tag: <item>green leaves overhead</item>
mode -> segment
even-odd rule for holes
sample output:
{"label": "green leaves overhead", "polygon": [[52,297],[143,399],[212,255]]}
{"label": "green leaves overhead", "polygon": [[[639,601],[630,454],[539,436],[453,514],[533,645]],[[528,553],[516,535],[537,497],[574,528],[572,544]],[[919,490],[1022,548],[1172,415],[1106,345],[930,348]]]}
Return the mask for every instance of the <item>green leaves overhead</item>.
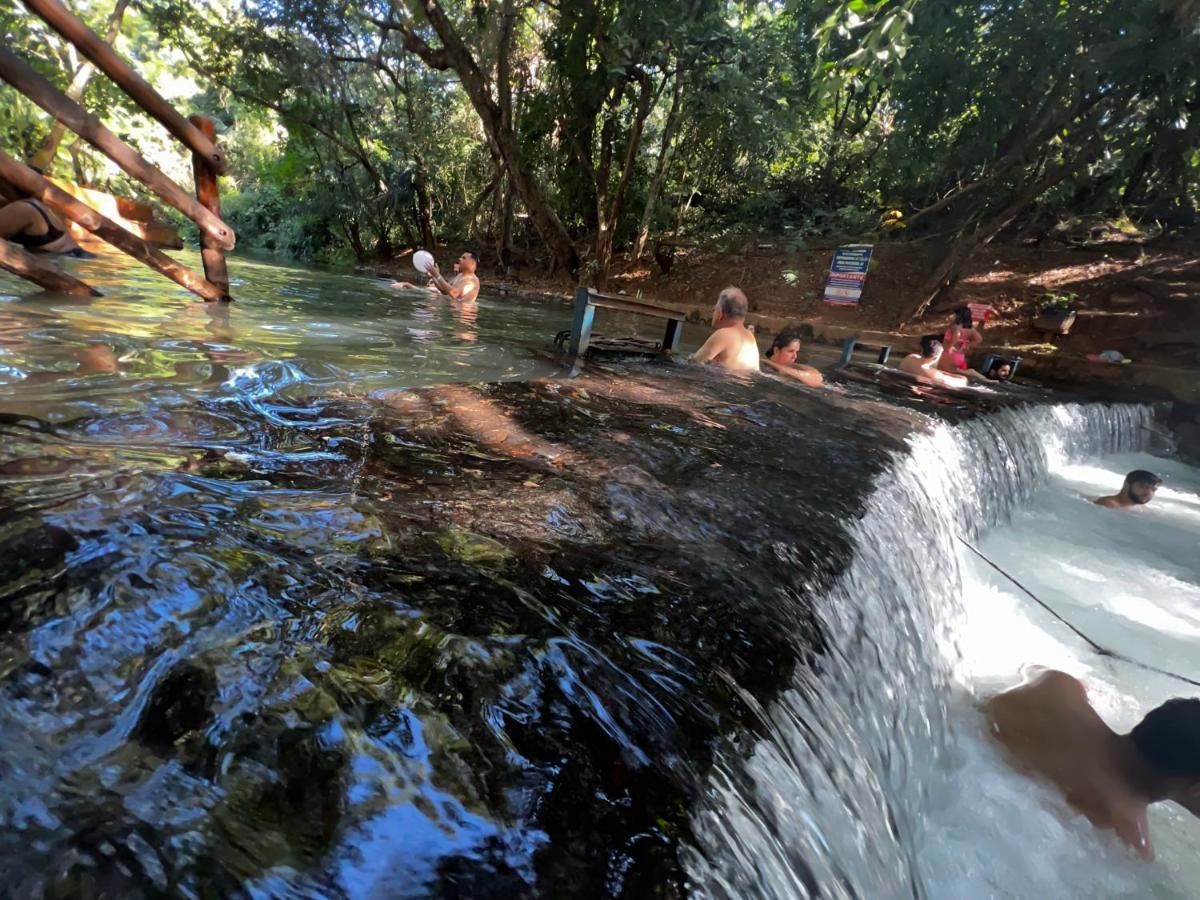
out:
{"label": "green leaves overhead", "polygon": [[[485,250],[485,266],[513,253],[535,263],[546,256],[512,181],[514,168],[536,183],[574,245],[603,267],[604,257],[654,233],[684,239],[778,230],[798,238],[876,228],[881,221],[904,222],[893,237],[974,234],[1004,219],[997,233],[1036,237],[1067,217],[1097,213],[1183,224],[1194,216],[1200,183],[1200,6],[1190,0],[1050,0],[1046,2],[947,0],[423,0],[139,0],[118,46],[159,89],[218,120],[234,167],[229,205],[265,246],[313,255],[372,257],[433,240],[465,241]],[[186,159],[103,78],[84,97],[89,108],[186,179]],[[62,87],[79,61],[36,19],[9,4],[0,13],[7,43]],[[483,113],[470,101],[431,16],[441,11],[511,130],[516,160],[501,160]],[[46,118],[10,90],[0,93],[0,141],[17,152],[31,153],[48,129]],[[104,182],[116,177],[84,150],[62,146],[58,163]],[[101,27],[112,0],[75,0],[73,6],[95,27]]]}

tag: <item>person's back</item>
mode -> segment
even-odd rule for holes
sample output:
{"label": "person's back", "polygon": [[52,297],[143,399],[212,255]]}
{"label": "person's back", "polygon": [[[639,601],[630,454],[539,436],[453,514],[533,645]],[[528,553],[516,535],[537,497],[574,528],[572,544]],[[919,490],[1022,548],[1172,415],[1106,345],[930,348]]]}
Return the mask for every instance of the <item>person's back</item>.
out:
{"label": "person's back", "polygon": [[[1067,801],[1098,827],[1111,829],[1146,858],[1152,858],[1145,811],[1150,803],[1170,798],[1183,803],[1182,792],[1193,789],[1196,776],[1164,770],[1161,754],[1147,743],[1145,723],[1170,704],[1153,711],[1129,736],[1114,732],[1091,707],[1083,683],[1064,672],[1045,670],[1021,685],[993,697],[983,706],[992,723],[995,736],[1008,749],[1019,769],[1048,778],[1062,793]],[[1196,739],[1179,734],[1181,743]],[[1200,758],[1195,759],[1195,770],[1200,773]]]}
{"label": "person's back", "polygon": [[714,330],[708,339],[692,357],[693,361],[702,363],[713,362],[730,371],[757,371],[759,367],[759,353],[756,338],[745,326],[748,304],[745,295],[734,286],[722,290],[715,307],[712,320]]}
{"label": "person's back", "polygon": [[756,339],[753,333],[743,326],[726,329],[731,335],[730,346],[715,361],[732,371],[758,371],[760,363],[760,355]]}

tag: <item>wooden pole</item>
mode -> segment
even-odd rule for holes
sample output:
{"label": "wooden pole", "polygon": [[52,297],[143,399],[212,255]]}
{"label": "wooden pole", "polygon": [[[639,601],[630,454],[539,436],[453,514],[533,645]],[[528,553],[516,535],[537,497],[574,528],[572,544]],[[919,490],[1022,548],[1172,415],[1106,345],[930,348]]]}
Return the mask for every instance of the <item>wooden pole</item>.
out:
{"label": "wooden pole", "polygon": [[158,121],[173,135],[194,152],[204,156],[217,172],[223,173],[226,167],[224,154],[212,141],[186,119],[147,82],[130,67],[114,50],[57,0],[24,0],[25,4],[68,41],[76,46],[82,54],[106,74],[149,115]]}
{"label": "wooden pole", "polygon": [[104,240],[206,300],[218,300],[227,298],[227,289],[220,288],[170,258],[143,239],[135,235],[54,185],[32,169],[0,151],[0,177],[41,201],[48,207],[77,223]]}
{"label": "wooden pole", "polygon": [[101,296],[100,292],[81,281],[66,273],[47,261],[38,257],[16,244],[0,238],[0,267],[14,274],[33,282],[50,291],[78,296]]}
{"label": "wooden pole", "polygon": [[[202,154],[193,153],[193,172],[197,198],[201,204],[219,219],[221,213],[218,179],[217,173]],[[224,294],[222,299],[229,300],[229,278],[223,250],[205,235],[201,235],[201,253],[205,274],[208,280],[219,287]],[[191,116],[189,120],[211,140],[215,140],[215,130],[213,122],[208,118],[200,116]]]}
{"label": "wooden pole", "polygon": [[0,77],[111,159],[127,173],[150,189],[165,202],[177,209],[193,221],[223,249],[232,249],[235,243],[234,231],[134,150],[109,131],[99,120],[65,95],[5,47],[0,46]]}

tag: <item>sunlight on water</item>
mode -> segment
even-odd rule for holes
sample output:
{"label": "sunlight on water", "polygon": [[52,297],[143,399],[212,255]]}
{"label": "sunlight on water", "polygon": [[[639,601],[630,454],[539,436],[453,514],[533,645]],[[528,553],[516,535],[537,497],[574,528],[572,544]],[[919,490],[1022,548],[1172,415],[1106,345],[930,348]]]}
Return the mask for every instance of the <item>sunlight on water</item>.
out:
{"label": "sunlight on water", "polygon": [[[92,300],[37,293],[34,287],[0,272],[0,396],[4,410],[60,418],[105,408],[136,409],[145,403],[168,406],[187,399],[244,393],[246,386],[258,378],[271,393],[295,384],[303,391],[368,390],[425,384],[526,378],[552,372],[545,350],[556,332],[570,324],[570,307],[485,294],[476,307],[460,305],[422,290],[396,291],[386,279],[310,269],[234,256],[229,262],[235,304],[206,304],[125,256],[108,255],[96,260],[67,261],[67,266],[106,295]],[[79,401],[74,385],[85,378],[90,402]],[[175,254],[187,265],[199,266],[198,253]]]}

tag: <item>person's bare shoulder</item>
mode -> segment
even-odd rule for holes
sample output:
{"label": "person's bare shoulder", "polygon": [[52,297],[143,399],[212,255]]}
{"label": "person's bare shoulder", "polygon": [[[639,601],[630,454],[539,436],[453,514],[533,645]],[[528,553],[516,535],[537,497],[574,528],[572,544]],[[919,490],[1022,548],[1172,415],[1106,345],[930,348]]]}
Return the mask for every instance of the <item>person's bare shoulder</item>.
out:
{"label": "person's bare shoulder", "polygon": [[1118,498],[1114,496],[1099,497],[1092,502],[1096,505],[1099,505],[1106,508],[1117,508],[1118,504]]}
{"label": "person's bare shoulder", "polygon": [[1035,687],[1076,698],[1081,697],[1086,700],[1087,694],[1086,686],[1078,678],[1060,670],[1043,669],[1029,679],[1027,683],[1030,687]]}
{"label": "person's bare shoulder", "polygon": [[983,703],[983,707],[995,717],[995,713],[1007,707],[1025,704],[1030,695],[1065,697],[1074,702],[1082,698],[1086,703],[1087,697],[1086,688],[1081,681],[1067,673],[1039,666],[1026,670],[1026,679],[1021,683],[996,694]]}
{"label": "person's bare shoulder", "polygon": [[729,350],[730,342],[729,329],[716,329],[698,350],[690,357],[693,361],[702,363],[709,362],[720,362],[723,355]]}

